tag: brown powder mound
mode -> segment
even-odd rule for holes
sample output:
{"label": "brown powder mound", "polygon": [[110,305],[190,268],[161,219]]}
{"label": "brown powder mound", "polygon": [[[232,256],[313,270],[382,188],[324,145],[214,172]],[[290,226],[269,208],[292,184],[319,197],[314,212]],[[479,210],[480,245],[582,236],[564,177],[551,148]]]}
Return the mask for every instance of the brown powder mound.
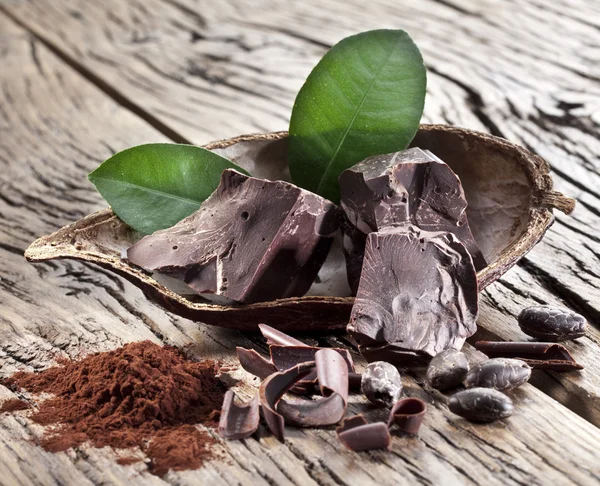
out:
{"label": "brown powder mound", "polygon": [[9,399],[4,401],[0,407],[0,413],[9,413],[22,410],[26,410],[31,408],[29,404],[23,400],[19,399]]}
{"label": "brown powder mound", "polygon": [[226,387],[216,376],[219,371],[219,363],[209,360],[198,362],[187,361],[179,350],[170,346],[161,347],[149,341],[127,344],[114,351],[95,354],[77,362],[67,362],[62,366],[50,368],[40,373],[18,372],[3,383],[11,389],[23,388],[34,394],[49,393],[55,396],[40,403],[39,410],[31,416],[32,420],[43,425],[60,424],[60,428],[50,429],[40,444],[47,450],[54,452],[65,450],[88,441],[96,447],[128,448],[138,446],[153,460],[151,470],[157,474],[165,474],[169,468],[180,470],[199,467],[212,453],[210,446],[216,442],[210,435],[195,428],[193,424],[216,426]]}

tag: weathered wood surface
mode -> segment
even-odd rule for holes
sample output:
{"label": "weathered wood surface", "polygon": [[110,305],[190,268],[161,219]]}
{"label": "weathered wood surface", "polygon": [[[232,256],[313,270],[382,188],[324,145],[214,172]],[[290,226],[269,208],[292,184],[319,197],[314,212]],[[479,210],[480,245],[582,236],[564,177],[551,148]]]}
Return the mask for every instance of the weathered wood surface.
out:
{"label": "weathered wood surface", "polygon": [[[539,302],[560,302],[584,313],[593,325],[588,337],[567,346],[587,369],[575,374],[536,373],[533,383],[516,392],[517,414],[503,424],[473,426],[451,415],[442,403],[432,404],[419,439],[395,438],[392,453],[353,454],[341,449],[332,431],[290,431],[286,444],[280,444],[262,430],[257,438],[225,444],[225,458],[198,471],[170,474],[162,480],[146,473],[144,465],[117,466],[111,451],[85,448],[53,456],[29,443],[41,431],[22,415],[0,417],[0,484],[196,483],[235,484],[597,484],[600,479],[600,378],[600,263],[600,164],[598,158],[599,33],[600,17],[593,2],[552,2],[483,1],[369,2],[369,6],[340,0],[291,2],[202,2],[171,0],[84,2],[7,0],[0,4],[0,167],[0,361],[2,377],[19,368],[36,369],[49,365],[57,354],[75,356],[145,338],[177,345],[193,343],[195,355],[232,359],[234,346],[261,342],[254,337],[210,328],[171,315],[149,302],[132,285],[99,268],[67,261],[33,266],[25,263],[21,252],[35,238],[104,206],[84,175],[113,152],[145,141],[188,140],[197,144],[246,132],[285,129],[296,91],[325,48],[350,33],[371,28],[401,26],[410,32],[422,50],[430,69],[426,121],[453,123],[500,134],[534,149],[552,164],[558,189],[580,200],[573,218],[560,216],[542,243],[517,267],[483,295],[480,337],[523,338],[513,319],[523,306]],[[405,380],[409,393],[432,399],[410,376]],[[0,387],[0,400],[11,394]]]}

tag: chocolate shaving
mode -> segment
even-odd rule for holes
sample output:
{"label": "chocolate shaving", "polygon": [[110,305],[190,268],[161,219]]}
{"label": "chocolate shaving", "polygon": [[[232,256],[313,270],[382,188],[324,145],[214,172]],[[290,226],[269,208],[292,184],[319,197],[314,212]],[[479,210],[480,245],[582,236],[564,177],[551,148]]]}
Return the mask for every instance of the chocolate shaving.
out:
{"label": "chocolate shaving", "polygon": [[409,398],[400,399],[391,409],[388,424],[389,428],[393,423],[400,428],[404,432],[415,435],[417,434],[422,422],[426,410],[426,406],[424,402],[417,398],[411,397]]}
{"label": "chocolate shaving", "polygon": [[261,379],[264,379],[277,371],[277,369],[272,362],[268,360],[254,350],[236,347],[236,351],[239,362],[243,369]]}
{"label": "chocolate shaving", "polygon": [[272,363],[279,371],[284,370],[301,363],[314,360],[317,353],[321,350],[333,350],[340,354],[346,362],[349,370],[354,373],[354,366],[352,358],[348,350],[336,348],[322,348],[303,345],[304,346],[292,346],[270,345]]}
{"label": "chocolate shaving", "polygon": [[368,424],[362,415],[358,415],[345,419],[342,423],[336,430],[337,435],[340,441],[349,449],[356,452],[378,449],[388,449],[391,443],[391,439],[388,428],[385,423],[381,422]]}
{"label": "chocolate shaving", "polygon": [[276,329],[265,324],[259,324],[258,326],[261,332],[267,341],[267,344],[271,345],[288,346],[308,346],[300,341]]}
{"label": "chocolate shaving", "polygon": [[333,349],[322,349],[315,352],[315,364],[320,391],[324,398],[315,400],[299,399],[287,402],[282,399],[277,405],[277,411],[284,417],[286,422],[292,425],[303,427],[319,427],[338,423],[344,416],[347,404],[348,394],[348,366],[346,361],[340,353]]}
{"label": "chocolate shaving", "polygon": [[360,391],[362,380],[362,374],[350,372],[348,375],[349,387],[349,391]]}
{"label": "chocolate shaving", "polygon": [[276,411],[276,406],[282,397],[295,383],[303,378],[313,371],[315,367],[314,361],[300,364],[284,371],[274,373],[265,379],[261,384],[259,391],[259,398],[264,417],[270,430],[278,440],[284,441],[284,419],[282,415]]}
{"label": "chocolate shaving", "polygon": [[260,416],[258,395],[255,395],[253,399],[247,403],[240,405],[234,404],[235,395],[232,390],[228,390],[225,395],[222,408],[218,429],[219,435],[226,439],[242,439],[250,436],[258,429]]}
{"label": "chocolate shaving", "polygon": [[555,343],[523,342],[505,342],[479,341],[475,343],[475,348],[482,352],[492,359],[497,357],[518,359],[523,361],[533,368],[538,369],[544,369],[556,371],[563,371],[580,370],[584,368],[581,364],[577,363],[564,345]]}

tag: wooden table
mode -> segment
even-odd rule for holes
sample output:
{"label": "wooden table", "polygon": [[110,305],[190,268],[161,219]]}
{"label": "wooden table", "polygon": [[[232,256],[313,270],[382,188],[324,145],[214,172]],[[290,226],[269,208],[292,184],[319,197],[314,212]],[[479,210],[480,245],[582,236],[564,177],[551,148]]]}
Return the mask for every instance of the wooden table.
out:
{"label": "wooden table", "polygon": [[[431,403],[419,437],[394,437],[392,452],[350,453],[341,447],[332,430],[289,430],[285,443],[280,443],[262,429],[256,438],[223,444],[224,457],[196,471],[171,473],[162,479],[149,474],[144,464],[116,466],[112,450],[82,447],[62,454],[49,454],[31,443],[42,431],[22,414],[0,416],[0,484],[295,484],[299,485],[434,484],[533,485],[598,484],[600,476],[600,90],[600,4],[592,0],[420,0],[306,0],[302,1],[180,0],[0,0],[0,355],[1,377],[20,369],[37,370],[51,365],[58,356],[76,357],[144,338],[180,346],[191,344],[196,356],[233,360],[235,345],[261,347],[259,339],[178,318],[150,302],[131,284],[96,266],[67,261],[30,266],[21,255],[31,241],[106,205],[84,176],[114,152],[143,142],[172,141],[198,144],[243,133],[286,129],[294,97],[311,68],[331,45],[350,33],[375,28],[405,28],[423,51],[430,75],[424,121],[461,125],[505,137],[540,154],[551,163],[557,189],[579,200],[573,216],[560,215],[542,242],[500,281],[482,294],[478,338],[517,340],[524,338],[514,318],[524,306],[540,303],[563,304],[585,315],[591,323],[588,336],[566,346],[586,368],[580,373],[536,372],[530,383],[515,392],[516,414],[508,420],[490,425],[473,425],[449,413],[444,403],[433,399],[413,376],[405,376],[406,391]],[[15,395],[0,387],[0,400]],[[361,407],[358,397],[350,407],[353,412]]]}

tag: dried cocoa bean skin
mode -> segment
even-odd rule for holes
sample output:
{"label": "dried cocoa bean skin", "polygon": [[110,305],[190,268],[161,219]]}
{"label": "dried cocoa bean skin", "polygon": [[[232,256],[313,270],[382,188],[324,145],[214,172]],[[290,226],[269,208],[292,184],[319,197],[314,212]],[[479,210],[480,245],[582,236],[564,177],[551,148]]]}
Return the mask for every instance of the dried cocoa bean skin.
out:
{"label": "dried cocoa bean skin", "polygon": [[450,411],[468,420],[476,422],[490,422],[509,417],[514,412],[514,406],[512,400],[504,394],[496,390],[489,388],[475,387],[459,392],[453,395],[450,399],[448,404]]}
{"label": "dried cocoa bean skin", "polygon": [[448,349],[436,355],[431,361],[428,368],[426,378],[428,385],[435,389],[443,391],[459,386],[465,379],[469,370],[469,364],[465,354],[457,350],[452,349]]}
{"label": "dried cocoa bean skin", "polygon": [[581,315],[567,309],[544,305],[542,306],[535,306],[524,309],[518,316],[518,322],[521,329],[527,335],[546,341],[556,342],[568,340],[576,339],[585,335],[587,324],[586,319]]}
{"label": "dried cocoa bean skin", "polygon": [[362,375],[361,386],[361,390],[368,400],[375,405],[385,407],[390,407],[399,400],[402,390],[401,376],[396,367],[389,363],[382,361],[377,361],[369,364]]}
{"label": "dried cocoa bean skin", "polygon": [[465,380],[465,384],[468,388],[477,387],[493,388],[497,390],[507,390],[515,388],[527,382],[531,375],[531,367],[523,361],[509,358],[494,358],[475,365],[468,373]]}

